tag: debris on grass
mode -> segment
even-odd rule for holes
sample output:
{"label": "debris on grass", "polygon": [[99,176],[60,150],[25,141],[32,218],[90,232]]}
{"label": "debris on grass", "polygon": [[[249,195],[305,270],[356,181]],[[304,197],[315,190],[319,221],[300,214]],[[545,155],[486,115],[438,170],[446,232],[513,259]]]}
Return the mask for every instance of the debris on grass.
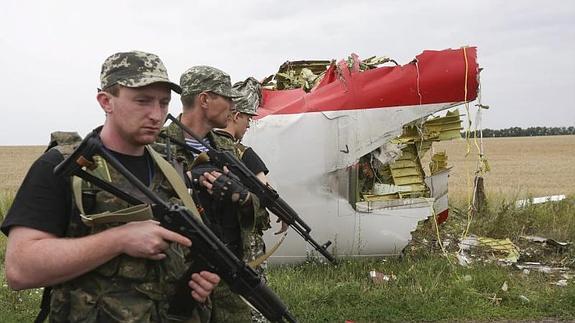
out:
{"label": "debris on grass", "polygon": [[571,245],[571,242],[562,242],[552,239],[536,236],[520,236],[520,238],[532,242],[542,243],[542,244],[551,246],[559,248],[559,249],[567,247]]}
{"label": "debris on grass", "polygon": [[372,270],[369,273],[369,275],[375,285],[380,285],[380,284],[389,282],[397,279],[397,276],[392,273],[390,274],[386,274]]}
{"label": "debris on grass", "polygon": [[566,279],[562,279],[556,282],[552,282],[551,284],[561,287],[564,287],[568,285],[568,283]]}
{"label": "debris on grass", "polygon": [[[478,258],[488,262],[492,261],[495,255],[497,261],[507,264],[516,263],[518,260],[520,255],[519,248],[513,244],[509,238],[503,239],[496,239],[484,237],[480,237],[475,235],[471,235],[460,241],[459,246],[461,250],[460,254],[465,251],[469,251],[472,258]],[[501,255],[504,258],[500,258]]]}
{"label": "debris on grass", "polygon": [[508,290],[508,286],[507,281],[504,281],[504,282],[501,288],[502,291],[507,292]]}
{"label": "debris on grass", "polygon": [[460,252],[456,254],[456,255],[459,265],[463,266],[464,267],[468,267],[471,263],[472,262],[470,257],[463,252]]}
{"label": "debris on grass", "polygon": [[[421,222],[418,227],[412,234],[412,239],[409,245],[403,250],[402,255],[414,259],[422,258],[432,254],[442,254],[455,265],[469,268],[486,264],[497,264],[517,271],[518,276],[527,279],[535,274],[542,278],[548,286],[560,288],[571,287],[575,280],[575,252],[573,236],[572,208],[575,204],[563,201],[519,208],[513,204],[503,204],[500,210],[487,210],[487,216],[468,219],[468,213],[454,211],[448,222],[438,225],[432,221]],[[499,293],[504,293],[505,285],[501,280]],[[506,218],[521,215],[516,221]],[[526,303],[530,300],[524,296],[521,301]],[[493,294],[483,294],[484,296],[492,298]],[[472,221],[470,226],[467,221]]]}
{"label": "debris on grass", "polygon": [[568,273],[571,269],[567,267],[553,267],[537,262],[524,262],[522,263],[518,263],[514,265],[517,269],[522,270],[528,269],[529,270],[536,270],[543,273],[547,274],[551,274],[558,273],[556,274]]}
{"label": "debris on grass", "polygon": [[493,305],[500,305],[502,298],[500,297],[495,293],[491,296],[486,297],[491,301]]}
{"label": "debris on grass", "polygon": [[517,200],[515,204],[517,208],[525,207],[534,204],[538,204],[550,202],[560,201],[565,199],[567,197],[564,195],[554,195],[550,196],[536,197],[534,198]]}
{"label": "debris on grass", "polygon": [[519,298],[520,299],[522,303],[529,303],[530,301],[530,299],[523,295],[520,295]]}

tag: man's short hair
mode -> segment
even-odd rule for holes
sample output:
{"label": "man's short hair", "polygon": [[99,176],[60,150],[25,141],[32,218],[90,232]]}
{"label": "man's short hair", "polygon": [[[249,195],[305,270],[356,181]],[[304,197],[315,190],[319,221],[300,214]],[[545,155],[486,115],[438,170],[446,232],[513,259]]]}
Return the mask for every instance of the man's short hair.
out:
{"label": "man's short hair", "polygon": [[183,108],[188,108],[194,105],[194,102],[198,94],[189,94],[191,95],[181,96],[180,98]]}
{"label": "man's short hair", "polygon": [[101,90],[105,92],[106,92],[110,94],[115,97],[118,97],[120,91],[121,85],[117,84],[112,85],[104,89]]}

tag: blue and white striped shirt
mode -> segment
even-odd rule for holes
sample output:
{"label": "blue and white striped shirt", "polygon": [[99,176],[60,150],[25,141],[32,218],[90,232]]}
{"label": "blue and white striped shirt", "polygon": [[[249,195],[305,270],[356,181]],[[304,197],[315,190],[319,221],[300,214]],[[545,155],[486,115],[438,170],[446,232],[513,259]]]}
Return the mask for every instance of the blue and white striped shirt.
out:
{"label": "blue and white striped shirt", "polygon": [[[192,138],[185,138],[185,140],[186,144],[192,148],[193,148],[202,152],[207,152],[209,146],[211,149],[211,146],[208,139],[206,138],[201,139],[202,143],[198,142],[196,139]],[[194,158],[198,155],[195,153],[194,154],[193,152]]]}

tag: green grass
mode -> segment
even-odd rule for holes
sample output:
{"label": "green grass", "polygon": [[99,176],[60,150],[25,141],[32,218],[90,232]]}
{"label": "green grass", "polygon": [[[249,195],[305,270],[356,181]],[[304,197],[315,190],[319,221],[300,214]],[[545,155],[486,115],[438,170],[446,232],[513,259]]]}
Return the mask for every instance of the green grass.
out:
{"label": "green grass", "polygon": [[34,319],[39,311],[39,306],[42,290],[40,289],[34,289],[16,292],[9,289],[6,284],[3,269],[1,275],[3,284],[0,290],[0,322],[33,322]]}
{"label": "green grass", "polygon": [[[560,202],[534,205],[516,209],[513,202],[501,200],[492,206],[488,206],[469,222],[467,208],[452,206],[450,220],[437,228],[429,221],[421,223],[412,243],[405,249],[402,257],[359,261],[345,261],[335,267],[316,263],[310,263],[297,266],[272,268],[270,274],[271,285],[286,302],[297,317],[303,322],[342,322],[349,319],[358,322],[402,321],[456,321],[535,320],[547,318],[566,320],[575,320],[575,279],[569,279],[566,288],[551,284],[564,277],[531,271],[527,274],[510,266],[504,267],[491,262],[477,260],[469,267],[460,266],[454,256],[458,249],[457,240],[465,233],[500,239],[509,238],[522,250],[530,249],[532,259],[525,259],[526,255],[522,254],[523,261],[539,261],[557,267],[569,267],[575,271],[575,247],[559,250],[538,245],[534,247],[519,237],[523,235],[536,235],[561,241],[575,242],[575,199],[571,198]],[[374,284],[368,275],[371,270],[396,275],[397,279],[383,284]],[[438,240],[443,242],[445,251],[441,250]],[[506,292],[502,288],[505,282],[508,287]]]}
{"label": "green grass", "polygon": [[[463,320],[497,320],[554,318],[575,319],[575,289],[572,285],[562,288],[551,285],[544,274],[535,273],[525,276],[519,271],[490,264],[482,264],[467,268],[452,264],[441,256],[430,256],[423,259],[412,258],[362,261],[344,262],[336,267],[311,263],[294,267],[279,267],[272,270],[270,276],[271,285],[290,307],[294,314],[303,322],[342,322],[349,319],[358,322]],[[370,270],[395,274],[398,279],[375,285],[368,276]],[[501,289],[505,281],[509,287],[506,292]],[[522,301],[522,295],[530,302]]]}
{"label": "green grass", "polygon": [[[471,221],[471,229],[475,234],[489,236],[495,238],[503,238],[507,237],[513,240],[517,239],[521,235],[538,235],[559,240],[567,240],[575,238],[575,202],[574,198],[569,198],[558,202],[528,205],[522,208],[515,207],[515,200],[510,201],[503,199],[497,202],[496,206],[488,206],[484,212]],[[466,219],[467,215],[466,208],[451,206],[451,214],[457,216],[457,221],[448,221],[450,226],[455,226],[467,223]]]}
{"label": "green grass", "polygon": [[14,193],[10,191],[0,191],[0,221],[3,221],[4,217],[6,213],[10,207],[14,198]]}
{"label": "green grass", "polygon": [[[532,244],[527,243],[521,236],[538,236],[563,242],[575,243],[575,196],[558,202],[529,205],[522,208],[515,207],[515,201],[500,200],[495,206],[489,206],[480,214],[471,220],[468,232],[481,236],[501,239],[508,238],[521,249],[532,248]],[[558,250],[551,248],[536,248],[529,257],[525,252],[522,256],[524,261],[543,261],[559,266],[568,266],[575,269],[575,244],[564,250]],[[467,213],[464,208],[451,207],[451,217],[442,230],[451,235],[459,237],[456,233],[462,233],[467,225]]]}
{"label": "green grass", "polygon": [[[470,321],[555,319],[564,320],[575,320],[575,279],[570,279],[566,288],[552,285],[559,277],[532,271],[528,275],[517,269],[476,261],[469,268],[458,265],[453,255],[456,250],[456,240],[469,226],[469,233],[492,238],[509,238],[522,248],[520,235],[537,235],[562,241],[575,241],[575,199],[571,198],[562,202],[528,206],[524,208],[515,208],[512,202],[499,201],[488,207],[468,224],[466,208],[452,205],[450,219],[436,230],[430,221],[421,224],[412,242],[401,257],[355,261],[342,261],[336,266],[311,262],[295,266],[271,267],[269,274],[271,287],[276,291],[301,322],[343,322],[348,319],[357,322],[406,321]],[[13,292],[3,283],[0,289],[0,322],[31,322],[36,315],[40,298],[40,290]],[[575,246],[565,250],[540,253],[538,260],[575,269]],[[371,270],[395,275],[397,279],[375,285],[369,276]],[[0,199],[0,217],[3,217],[11,202],[13,196],[3,195]],[[3,264],[6,238],[2,237],[0,241],[0,258]],[[444,253],[439,247],[438,241],[451,242]],[[505,282],[508,287],[506,292],[502,288]],[[2,280],[6,281],[1,270]]]}
{"label": "green grass", "polygon": [[[0,272],[1,285],[0,290],[0,322],[32,322],[39,310],[38,306],[41,296],[41,289],[35,289],[15,292],[11,290],[7,287],[4,270],[4,265],[6,242],[6,238],[1,234],[0,241],[0,260],[2,265]],[[0,194],[0,220],[3,220],[5,215],[12,203],[14,196],[13,192],[2,191]]]}

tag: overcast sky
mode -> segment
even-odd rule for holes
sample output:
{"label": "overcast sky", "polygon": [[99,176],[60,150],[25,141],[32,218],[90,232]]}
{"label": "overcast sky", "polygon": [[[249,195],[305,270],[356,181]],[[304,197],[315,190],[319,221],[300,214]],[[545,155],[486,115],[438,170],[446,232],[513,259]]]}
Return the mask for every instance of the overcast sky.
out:
{"label": "overcast sky", "polygon": [[[95,99],[101,63],[112,53],[136,49],[156,53],[162,58],[173,80],[177,82],[181,73],[192,65],[212,65],[230,73],[233,82],[252,76],[260,79],[276,71],[285,60],[346,58],[352,51],[364,58],[374,55],[390,57],[404,65],[425,49],[458,48],[465,45],[478,46],[478,62],[484,69],[481,75],[483,103],[492,107],[483,114],[483,127],[496,129],[514,126],[574,126],[575,60],[575,1],[482,0],[478,1],[360,1],[265,1],[151,1],[147,0],[49,1],[2,0],[0,7],[0,86],[2,90],[1,109],[0,145],[47,145],[50,132],[57,130],[76,130],[82,135],[103,122],[104,116]],[[170,109],[174,114],[180,110],[179,98],[174,95]]]}

